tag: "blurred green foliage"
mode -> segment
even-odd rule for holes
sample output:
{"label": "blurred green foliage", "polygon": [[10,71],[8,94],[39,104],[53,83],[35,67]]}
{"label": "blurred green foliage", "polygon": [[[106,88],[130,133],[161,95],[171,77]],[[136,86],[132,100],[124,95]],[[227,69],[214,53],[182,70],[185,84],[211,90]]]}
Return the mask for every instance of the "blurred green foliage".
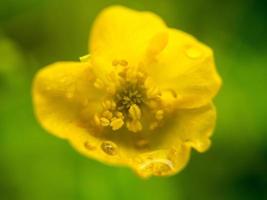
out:
{"label": "blurred green foliage", "polygon": [[[267,108],[266,80],[267,76],[267,42],[266,38],[267,26],[266,21],[267,17],[266,4],[259,0],[214,1],[210,0],[187,1],[177,0],[148,0],[144,1],[86,0],[67,1],[37,0],[0,0],[0,168],[0,200],[46,200],[123,199],[149,199],[158,200],[179,199],[183,200],[200,199],[225,199],[230,200],[267,199],[267,128],[266,124]],[[58,139],[46,133],[38,124],[33,115],[31,100],[31,85],[32,79],[37,70],[45,65],[58,60],[78,60],[78,57],[87,53],[88,35],[94,18],[101,9],[111,4],[121,4],[135,9],[148,10],[154,11],[164,18],[169,26],[181,29],[194,35],[214,49],[217,65],[224,82],[222,90],[216,100],[218,112],[218,121],[216,130],[214,135],[212,148],[205,154],[200,154],[193,152],[190,163],[181,173],[169,178],[155,178],[145,181],[138,178],[129,169],[110,167],[81,156],[64,141]]]}

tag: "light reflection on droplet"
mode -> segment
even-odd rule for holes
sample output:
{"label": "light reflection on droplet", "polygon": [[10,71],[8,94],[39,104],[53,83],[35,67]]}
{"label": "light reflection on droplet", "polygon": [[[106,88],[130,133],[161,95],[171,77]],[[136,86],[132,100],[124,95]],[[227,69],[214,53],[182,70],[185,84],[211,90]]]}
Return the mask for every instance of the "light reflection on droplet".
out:
{"label": "light reflection on droplet", "polygon": [[139,167],[140,172],[144,174],[153,174],[159,176],[163,175],[167,175],[174,170],[174,166],[173,162],[167,159],[150,159],[152,160],[148,160],[141,164]]}
{"label": "light reflection on droplet", "polygon": [[101,148],[106,154],[111,155],[113,155],[117,154],[117,148],[116,144],[112,143],[114,142],[109,141],[105,141],[101,144]]}

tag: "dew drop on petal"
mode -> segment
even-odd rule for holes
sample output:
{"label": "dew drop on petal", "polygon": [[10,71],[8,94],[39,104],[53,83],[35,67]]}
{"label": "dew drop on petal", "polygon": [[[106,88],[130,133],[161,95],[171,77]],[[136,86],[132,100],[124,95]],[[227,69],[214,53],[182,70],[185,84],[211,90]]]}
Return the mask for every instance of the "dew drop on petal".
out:
{"label": "dew drop on petal", "polygon": [[190,58],[192,59],[196,59],[201,57],[202,53],[197,47],[191,47],[193,46],[189,47],[185,50],[186,55]]}
{"label": "dew drop on petal", "polygon": [[155,159],[151,158],[153,159],[149,159],[142,163],[139,167],[139,173],[144,176],[149,176],[153,174],[154,175],[158,176],[162,176],[171,174],[172,171],[173,173],[174,167],[174,166],[173,162],[167,159],[163,159],[157,158],[159,159]]}
{"label": "dew drop on petal", "polygon": [[101,144],[101,148],[106,154],[111,155],[113,155],[117,154],[117,148],[116,144],[112,143],[114,142],[109,141],[105,141]]}
{"label": "dew drop on petal", "polygon": [[84,146],[86,149],[92,151],[90,150],[94,150],[97,148],[95,146],[91,144],[87,141],[84,143]]}

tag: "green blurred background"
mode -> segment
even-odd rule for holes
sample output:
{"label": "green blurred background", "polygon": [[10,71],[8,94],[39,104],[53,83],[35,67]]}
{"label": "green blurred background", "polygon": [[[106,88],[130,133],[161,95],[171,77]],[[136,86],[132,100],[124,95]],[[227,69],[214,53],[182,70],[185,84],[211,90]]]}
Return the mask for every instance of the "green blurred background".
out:
{"label": "green blurred background", "polygon": [[[197,199],[212,200],[267,199],[267,105],[266,83],[267,75],[267,42],[266,38],[267,28],[267,6],[264,1],[250,0],[200,0],[196,1],[168,0],[125,1],[101,0],[0,0],[0,188],[0,200],[74,200],[138,199],[169,200],[190,200]],[[213,137],[213,145],[209,151],[203,154],[193,152],[189,165],[180,173],[174,176],[165,178],[154,178],[144,181],[135,176],[129,169],[110,167],[84,157],[80,155],[70,147],[68,143],[46,133],[34,119],[31,101],[31,83],[34,75],[38,69],[50,63],[60,60],[76,60],[87,52],[88,33],[95,17],[101,9],[112,4],[121,4],[136,9],[156,11],[166,21],[169,26],[181,29],[194,35],[214,49],[218,70],[224,81],[223,87],[215,101],[218,109],[218,121],[216,130]]]}

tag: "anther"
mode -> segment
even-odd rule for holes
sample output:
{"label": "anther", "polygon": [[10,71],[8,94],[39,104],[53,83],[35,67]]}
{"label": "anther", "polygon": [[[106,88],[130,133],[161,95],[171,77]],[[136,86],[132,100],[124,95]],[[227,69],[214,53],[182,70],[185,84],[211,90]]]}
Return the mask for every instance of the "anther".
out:
{"label": "anther", "polygon": [[139,107],[140,106],[135,105],[137,104],[132,104],[134,105],[131,105],[129,109],[129,113],[132,119],[135,120],[139,120],[141,117],[141,111]]}
{"label": "anther", "polygon": [[112,103],[113,105],[112,101],[108,100],[106,102],[105,100],[102,104],[103,108],[106,110],[108,110],[113,108],[113,107]]}
{"label": "anther", "polygon": [[106,110],[107,111],[104,111],[102,115],[104,115],[102,116],[108,119],[110,119],[114,116],[113,115],[110,111]]}
{"label": "anther", "polygon": [[113,129],[114,131],[119,129],[123,126],[124,122],[121,118],[114,118],[114,120],[113,118],[110,124],[110,126],[112,127],[112,131]]}
{"label": "anther", "polygon": [[124,117],[122,113],[118,111],[118,112],[115,113],[115,114],[118,118],[122,118],[123,120]]}
{"label": "anther", "polygon": [[100,120],[101,125],[104,126],[109,126],[110,122],[107,118],[101,117]]}
{"label": "anther", "polygon": [[132,120],[134,121],[129,121],[127,122],[127,126],[128,130],[129,130],[136,133],[137,132],[141,131],[143,127],[142,126],[141,122],[138,120]]}

